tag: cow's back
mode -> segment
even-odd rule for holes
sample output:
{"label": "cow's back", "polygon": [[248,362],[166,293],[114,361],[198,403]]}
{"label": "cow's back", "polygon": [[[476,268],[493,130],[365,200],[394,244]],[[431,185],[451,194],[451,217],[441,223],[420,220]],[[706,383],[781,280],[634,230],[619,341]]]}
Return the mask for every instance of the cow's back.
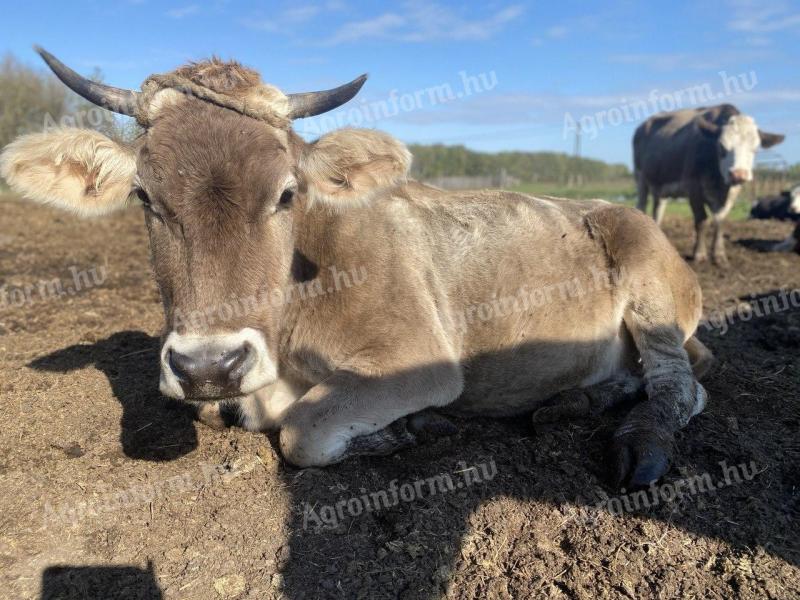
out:
{"label": "cow's back", "polygon": [[665,186],[681,183],[696,174],[701,157],[708,145],[699,130],[695,125],[695,119],[702,110],[683,110],[670,113],[662,113],[652,116],[637,128],[633,141],[635,170],[650,186]]}

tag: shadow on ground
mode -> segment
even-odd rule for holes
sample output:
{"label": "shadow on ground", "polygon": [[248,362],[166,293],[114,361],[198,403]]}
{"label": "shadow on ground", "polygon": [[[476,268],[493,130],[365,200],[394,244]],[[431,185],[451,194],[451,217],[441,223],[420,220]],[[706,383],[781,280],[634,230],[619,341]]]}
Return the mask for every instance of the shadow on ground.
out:
{"label": "shadow on ground", "polygon": [[104,600],[113,599],[140,600],[161,600],[163,595],[156,580],[152,564],[146,570],[131,566],[82,566],[60,565],[49,567],[43,572],[41,600]]}
{"label": "shadow on ground", "polygon": [[65,373],[92,365],[105,374],[111,384],[114,396],[121,404],[123,411],[121,420],[120,440],[124,454],[130,458],[154,461],[173,460],[194,450],[198,446],[194,420],[194,409],[187,405],[169,400],[161,395],[158,389],[158,362],[159,340],[142,332],[134,331],[124,331],[92,344],[70,346],[32,361],[29,366],[38,370]]}
{"label": "shadow on ground", "polygon": [[[534,563],[538,572],[556,571],[562,563],[580,565],[587,555],[599,562],[588,569],[563,569],[551,583],[568,588],[603,589],[597,578],[616,567],[621,552],[627,563],[646,561],[652,540],[641,523],[653,520],[730,545],[734,554],[756,551],[798,566],[800,550],[792,525],[800,516],[799,444],[800,406],[796,375],[800,372],[800,308],[791,306],[751,320],[732,320],[727,330],[700,330],[700,336],[718,357],[718,365],[704,383],[711,397],[707,409],[678,434],[675,465],[664,481],[668,485],[637,499],[619,496],[608,484],[610,438],[624,416],[619,410],[598,420],[533,427],[528,418],[458,420],[459,433],[389,457],[359,457],[328,469],[281,469],[279,476],[290,495],[293,508],[289,539],[278,557],[279,584],[288,598],[438,598],[453,585],[453,572],[459,571],[459,595],[486,598],[491,573],[503,578],[511,597],[533,595],[530,574],[515,579],[515,570]],[[94,364],[106,374],[123,409],[121,442],[128,457],[169,461],[195,449],[197,443],[191,411],[159,398],[157,388],[157,340],[139,332],[121,332],[90,346],[72,346],[32,362],[33,368],[63,372]],[[671,500],[663,495],[692,478],[696,491]],[[491,532],[498,522],[504,532],[515,532],[500,553]],[[717,557],[709,569],[735,569],[730,560]],[[374,493],[393,499],[374,511]],[[447,474],[454,487],[428,483]],[[680,589],[664,589],[664,596],[679,595]],[[702,587],[700,568],[685,577],[696,577]],[[503,355],[491,359],[505,361],[517,358]],[[465,473],[478,473],[478,479],[467,479]],[[561,517],[553,524],[554,506]],[[165,438],[176,444],[165,450]],[[106,597],[130,597],[109,592]],[[709,556],[696,556],[701,565]]]}

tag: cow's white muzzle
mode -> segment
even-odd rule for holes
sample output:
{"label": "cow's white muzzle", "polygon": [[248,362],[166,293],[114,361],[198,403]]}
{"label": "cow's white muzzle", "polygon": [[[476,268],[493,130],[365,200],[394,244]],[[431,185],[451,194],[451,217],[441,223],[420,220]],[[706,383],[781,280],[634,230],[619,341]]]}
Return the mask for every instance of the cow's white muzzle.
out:
{"label": "cow's white muzzle", "polygon": [[173,331],[167,337],[161,349],[161,361],[160,390],[164,395],[178,399],[199,400],[212,400],[249,394],[273,382],[277,377],[276,365],[269,355],[263,335],[255,329],[246,328],[234,333],[208,336],[182,335]]}

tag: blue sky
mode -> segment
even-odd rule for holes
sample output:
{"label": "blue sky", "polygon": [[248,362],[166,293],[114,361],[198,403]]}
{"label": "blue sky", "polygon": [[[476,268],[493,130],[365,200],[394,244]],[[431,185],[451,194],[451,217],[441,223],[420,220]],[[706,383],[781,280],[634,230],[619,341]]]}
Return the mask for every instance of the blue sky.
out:
{"label": "blue sky", "polygon": [[639,2],[500,2],[470,3],[414,0],[381,4],[354,0],[263,2],[230,0],[157,2],[151,0],[93,1],[25,2],[5,11],[0,30],[0,48],[34,65],[37,60],[30,47],[37,42],[78,70],[87,74],[98,66],[109,84],[136,88],[149,73],[167,71],[188,60],[216,54],[258,68],[265,80],[288,92],[331,87],[368,71],[370,78],[357,100],[324,120],[300,120],[295,127],[309,138],[339,123],[381,128],[408,142],[462,144],[475,149],[493,151],[511,149],[573,152],[576,124],[583,123],[582,155],[630,164],[630,138],[640,119],[659,109],[730,101],[754,116],[762,129],[786,134],[788,140],[774,150],[790,163],[800,162],[800,69],[797,62],[800,37],[800,3],[741,0],[713,2],[678,1],[647,6]]}

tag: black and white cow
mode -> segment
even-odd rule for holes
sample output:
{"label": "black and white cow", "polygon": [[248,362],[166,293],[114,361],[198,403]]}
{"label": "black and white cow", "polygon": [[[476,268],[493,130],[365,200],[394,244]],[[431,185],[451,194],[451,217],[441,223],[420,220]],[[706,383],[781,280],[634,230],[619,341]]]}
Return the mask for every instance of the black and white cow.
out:
{"label": "black and white cow", "polygon": [[800,221],[800,184],[790,190],[784,191],[779,195],[759,198],[752,208],[749,216],[754,219],[774,219],[781,220]]}
{"label": "black and white cow", "polygon": [[760,148],[768,148],[783,141],[784,136],[760,131],[752,117],[742,114],[734,105],[725,104],[712,107],[683,110],[654,115],[638,127],[633,138],[634,166],[638,190],[638,207],[645,212],[649,192],[653,195],[654,203],[653,212],[656,222],[660,224],[663,217],[665,205],[661,200],[668,197],[688,197],[693,211],[696,231],[696,240],[693,257],[697,262],[706,260],[707,205],[711,211],[715,226],[712,258],[718,265],[728,264],[725,252],[722,224],[733,206],[743,184],[752,180],[755,153]]}

